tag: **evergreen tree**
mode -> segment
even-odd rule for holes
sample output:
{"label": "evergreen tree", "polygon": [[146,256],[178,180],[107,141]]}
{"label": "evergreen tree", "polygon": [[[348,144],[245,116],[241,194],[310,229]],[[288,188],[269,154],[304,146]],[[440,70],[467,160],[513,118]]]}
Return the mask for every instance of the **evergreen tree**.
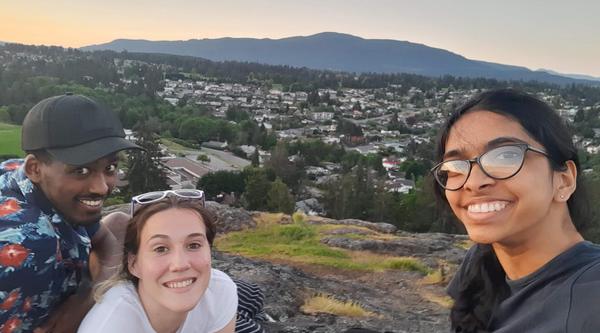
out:
{"label": "evergreen tree", "polygon": [[401,125],[398,116],[398,111],[394,111],[394,112],[387,127],[389,131],[390,130],[399,130],[401,129]]}
{"label": "evergreen tree", "polygon": [[265,164],[265,168],[270,170],[285,183],[292,188],[296,188],[302,175],[301,170],[293,163],[289,161],[289,155],[286,144],[283,142],[279,142],[272,151],[270,159]]}
{"label": "evergreen tree", "polygon": [[260,164],[259,150],[258,147],[257,147],[254,152],[251,156],[251,165],[254,167],[258,167]]}
{"label": "evergreen tree", "polygon": [[267,194],[267,206],[270,212],[282,212],[287,214],[291,214],[294,210],[295,202],[294,204],[294,199],[287,186],[279,177],[271,185],[268,193]]}
{"label": "evergreen tree", "polygon": [[249,168],[243,171],[246,175],[245,181],[246,189],[242,197],[244,205],[247,209],[254,210],[265,210],[267,207],[266,193],[270,190],[270,183],[264,170],[259,168]]}
{"label": "evergreen tree", "polygon": [[137,138],[135,143],[146,150],[145,151],[133,150],[129,152],[127,165],[128,165],[127,179],[129,183],[128,188],[129,192],[133,195],[152,191],[169,189],[165,169],[161,164],[160,159],[163,155],[159,146],[159,137],[148,127],[143,123],[140,124],[134,128]]}

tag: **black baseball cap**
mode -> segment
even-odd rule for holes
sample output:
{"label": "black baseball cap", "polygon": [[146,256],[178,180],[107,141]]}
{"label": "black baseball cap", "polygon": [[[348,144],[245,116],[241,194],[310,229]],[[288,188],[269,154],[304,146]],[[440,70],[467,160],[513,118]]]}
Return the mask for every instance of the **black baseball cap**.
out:
{"label": "black baseball cap", "polygon": [[51,97],[43,100],[34,106],[27,114],[23,122],[22,131],[22,147],[23,151],[45,150],[56,159],[66,164],[78,166],[92,162],[110,154],[127,149],[143,149],[137,145],[125,139],[125,133],[116,114],[109,109],[87,97],[68,93],[67,94]]}

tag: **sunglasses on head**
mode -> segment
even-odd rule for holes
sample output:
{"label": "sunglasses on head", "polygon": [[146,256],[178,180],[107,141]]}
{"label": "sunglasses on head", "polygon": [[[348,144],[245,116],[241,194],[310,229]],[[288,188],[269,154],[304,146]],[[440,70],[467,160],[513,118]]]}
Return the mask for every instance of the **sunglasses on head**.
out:
{"label": "sunglasses on head", "polygon": [[162,200],[170,196],[174,196],[183,200],[197,200],[201,202],[202,206],[206,205],[205,204],[205,198],[203,190],[189,189],[180,189],[178,190],[169,190],[149,192],[135,196],[131,200],[131,215],[133,216],[135,212],[136,207],[138,207],[154,203]]}
{"label": "sunglasses on head", "polygon": [[461,189],[467,181],[472,169],[474,163],[478,165],[483,172],[492,179],[501,180],[510,178],[516,175],[521,169],[524,163],[525,155],[528,150],[549,157],[549,155],[544,151],[524,143],[514,144],[505,145],[491,149],[472,159],[458,159],[443,161],[432,168],[431,171],[435,179],[442,188],[449,191],[455,191]]}

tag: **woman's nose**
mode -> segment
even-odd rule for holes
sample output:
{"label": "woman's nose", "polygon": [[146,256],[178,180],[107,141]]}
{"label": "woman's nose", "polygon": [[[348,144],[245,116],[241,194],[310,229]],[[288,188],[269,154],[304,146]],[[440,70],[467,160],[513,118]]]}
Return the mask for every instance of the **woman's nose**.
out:
{"label": "woman's nose", "polygon": [[181,271],[186,270],[190,268],[190,263],[188,255],[182,250],[176,250],[171,259],[171,263],[170,267],[171,271]]}
{"label": "woman's nose", "polygon": [[496,180],[487,175],[481,168],[478,163],[473,163],[471,167],[471,171],[464,185],[464,189],[469,190],[479,190],[485,187],[492,185]]}

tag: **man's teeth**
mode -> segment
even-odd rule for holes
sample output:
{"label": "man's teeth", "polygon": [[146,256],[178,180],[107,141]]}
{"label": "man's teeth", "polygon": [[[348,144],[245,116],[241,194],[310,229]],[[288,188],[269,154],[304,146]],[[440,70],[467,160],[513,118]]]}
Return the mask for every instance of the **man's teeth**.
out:
{"label": "man's teeth", "polygon": [[469,212],[478,213],[484,213],[496,211],[499,211],[505,208],[507,204],[507,202],[503,201],[495,201],[493,202],[484,203],[478,204],[473,204],[468,206],[468,210]]}
{"label": "man's teeth", "polygon": [[80,200],[82,203],[88,206],[96,207],[101,205],[103,201],[104,200]]}
{"label": "man's teeth", "polygon": [[164,284],[169,288],[182,288],[191,285],[194,281],[194,279],[190,279],[188,280],[177,282],[170,282]]}

